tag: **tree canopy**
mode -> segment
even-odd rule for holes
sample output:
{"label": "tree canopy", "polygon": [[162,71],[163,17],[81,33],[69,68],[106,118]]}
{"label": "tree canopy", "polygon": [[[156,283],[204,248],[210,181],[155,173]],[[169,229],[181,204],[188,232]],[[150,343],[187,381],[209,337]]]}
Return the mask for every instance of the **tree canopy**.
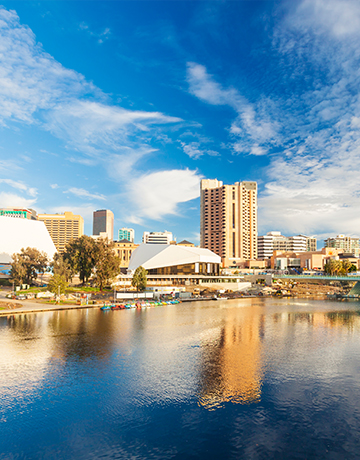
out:
{"label": "tree canopy", "polygon": [[42,252],[35,248],[25,248],[27,249],[22,248],[20,253],[14,254],[12,256],[13,261],[12,266],[10,273],[11,278],[13,279],[15,283],[20,284],[24,282],[28,284],[32,284],[36,278],[39,273],[44,273],[46,270],[49,262],[46,253]]}
{"label": "tree canopy", "polygon": [[83,236],[78,239],[73,241],[68,244],[62,257],[64,263],[57,263],[59,271],[64,270],[68,267],[68,273],[71,278],[77,272],[82,283],[87,283],[92,276],[96,285],[102,290],[107,285],[108,285],[115,276],[120,273],[120,258],[114,253],[114,243],[102,238],[94,239],[88,236]]}
{"label": "tree canopy", "polygon": [[142,291],[146,288],[147,282],[147,271],[141,266],[139,266],[135,271],[132,280],[132,286],[134,286],[138,291]]}
{"label": "tree canopy", "polygon": [[101,290],[112,281],[113,278],[120,273],[120,266],[121,260],[115,253],[113,249],[114,247],[114,242],[109,242],[101,238],[101,239],[96,240],[95,255],[95,275],[94,279],[97,286]]}
{"label": "tree canopy", "polygon": [[324,271],[332,276],[335,275],[342,275],[346,274],[355,270],[356,272],[356,267],[348,260],[346,260],[346,259],[342,261],[333,259],[329,259],[327,263],[326,263],[324,267]]}
{"label": "tree canopy", "polygon": [[68,284],[66,280],[64,275],[58,274],[54,274],[50,279],[48,284],[48,288],[52,293],[57,294],[59,293],[59,289],[61,294],[64,294],[67,286]]}
{"label": "tree canopy", "polygon": [[96,261],[95,262],[96,254],[96,240],[88,236],[84,235],[79,238],[68,243],[63,254],[63,259],[68,265],[72,275],[78,272],[81,283],[87,283],[89,280],[95,267]]}

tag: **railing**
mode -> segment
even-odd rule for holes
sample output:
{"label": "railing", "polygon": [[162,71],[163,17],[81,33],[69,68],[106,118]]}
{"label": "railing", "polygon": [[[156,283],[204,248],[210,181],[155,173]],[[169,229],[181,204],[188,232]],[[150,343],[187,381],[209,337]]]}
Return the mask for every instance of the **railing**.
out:
{"label": "railing", "polygon": [[352,276],[354,275],[342,276],[336,276],[316,274],[308,275],[290,275],[280,274],[278,275],[274,274],[273,278],[279,278],[292,279],[296,278],[303,279],[321,279],[334,280],[355,281],[359,281],[360,279],[360,275]]}

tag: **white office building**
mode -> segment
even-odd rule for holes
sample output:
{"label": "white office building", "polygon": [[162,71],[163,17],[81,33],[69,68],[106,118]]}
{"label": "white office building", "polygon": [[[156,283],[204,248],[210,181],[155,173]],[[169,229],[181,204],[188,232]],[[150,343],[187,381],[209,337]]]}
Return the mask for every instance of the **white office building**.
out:
{"label": "white office building", "polygon": [[263,236],[258,236],[258,259],[267,259],[272,257],[274,251],[293,252],[297,252],[316,251],[316,239],[303,235],[299,235],[287,237],[281,234],[281,232],[276,231],[272,231]]}
{"label": "white office building", "polygon": [[166,231],[164,232],[144,232],[143,235],[142,242],[146,244],[170,244],[173,240],[173,236],[171,232]]}

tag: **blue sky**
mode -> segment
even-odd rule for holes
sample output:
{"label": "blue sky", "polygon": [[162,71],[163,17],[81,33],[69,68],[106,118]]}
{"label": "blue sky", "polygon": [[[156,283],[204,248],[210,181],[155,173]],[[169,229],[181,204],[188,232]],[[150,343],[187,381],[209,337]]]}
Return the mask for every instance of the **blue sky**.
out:
{"label": "blue sky", "polygon": [[172,231],[178,240],[199,241],[199,182],[201,178],[216,178],[226,183],[244,180],[257,180],[259,187],[259,234],[278,229],[287,235],[302,233],[322,238],[340,233],[359,237],[360,221],[359,177],[360,165],[360,46],[360,2],[351,0],[227,1],[164,1],[151,1],[3,2],[0,8],[0,207],[29,206],[40,212],[72,211],[85,217],[85,233],[92,233],[92,212],[97,209],[111,209],[115,215],[115,230],[123,226],[135,228],[136,240],[140,240],[143,231]]}

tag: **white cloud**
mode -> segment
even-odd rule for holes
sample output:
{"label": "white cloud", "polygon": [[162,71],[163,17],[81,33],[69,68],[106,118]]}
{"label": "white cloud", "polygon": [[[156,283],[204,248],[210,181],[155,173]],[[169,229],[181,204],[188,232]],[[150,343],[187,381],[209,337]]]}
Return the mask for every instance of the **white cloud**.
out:
{"label": "white cloud", "polygon": [[187,169],[185,170],[174,170],[162,171],[146,174],[136,179],[130,184],[132,197],[137,208],[140,209],[140,215],[150,219],[159,220],[166,214],[177,214],[177,204],[195,199],[200,195],[199,184],[202,177],[197,172]]}
{"label": "white cloud", "polygon": [[212,156],[219,156],[219,152],[209,149],[207,149],[201,148],[201,143],[199,142],[193,142],[187,143],[180,141],[178,141],[180,144],[184,152],[185,153],[191,158],[196,160],[205,154]]}
{"label": "white cloud", "polygon": [[[323,235],[342,233],[360,236],[360,190],[358,176],[360,169],[360,102],[358,90],[360,83],[358,41],[359,34],[360,6],[359,2],[332,0],[304,0],[289,11],[288,15],[275,31],[274,45],[287,67],[293,69],[292,80],[301,82],[304,89],[300,96],[296,93],[287,102],[288,112],[284,112],[286,123],[284,149],[282,154],[274,156],[267,171],[269,180],[259,200],[260,212],[259,221],[265,223],[268,229],[281,227],[283,231]],[[305,84],[301,72],[312,67],[319,69],[316,84]]]}
{"label": "white cloud", "polygon": [[[139,207],[133,209],[134,213],[139,213],[139,218],[149,214],[137,199],[137,191],[129,185],[141,174],[137,171],[139,160],[158,152],[150,145],[152,137],[160,139],[159,127],[177,124],[183,120],[156,111],[152,112],[126,109],[109,103],[109,98],[80,74],[64,67],[42,49],[42,45],[36,42],[34,34],[28,27],[21,24],[16,13],[0,7],[0,124],[5,126],[11,122],[31,124],[48,131],[61,140],[71,152],[68,156],[69,161],[92,166],[102,167],[112,179],[120,180],[119,187],[130,195],[123,197],[126,201],[138,203]],[[93,194],[82,189],[72,188],[68,192],[81,198],[104,199],[103,195]],[[91,31],[87,24],[82,24],[80,28],[95,36],[100,42],[111,35],[110,29],[106,29],[96,34]],[[181,202],[194,195],[185,193],[181,196],[175,193],[170,205],[164,208],[173,213],[177,202]],[[158,198],[158,193],[155,187],[147,190],[147,199],[156,205]],[[27,194],[35,193],[33,189],[27,188]],[[7,166],[4,162],[0,162],[0,169]],[[185,192],[189,189],[183,184]],[[143,176],[146,181],[150,176]],[[163,211],[156,215],[164,215]],[[156,162],[152,168],[156,169]]]}
{"label": "white cloud", "polygon": [[5,208],[12,207],[19,207],[30,208],[36,203],[36,199],[34,198],[25,198],[16,194],[7,192],[0,192],[0,206]]}
{"label": "white cloud", "polygon": [[32,187],[28,187],[27,185],[20,181],[16,181],[11,179],[0,179],[0,184],[5,184],[11,186],[11,187],[21,191],[26,192],[29,196],[34,197],[36,197],[37,193],[36,189]]}
{"label": "white cloud", "polygon": [[78,197],[83,198],[89,199],[106,200],[105,196],[101,194],[92,193],[86,190],[85,189],[72,187],[62,193],[70,193]]}
{"label": "white cloud", "polygon": [[336,38],[341,38],[356,35],[360,35],[360,3],[356,0],[306,0],[300,3],[296,11],[297,24],[302,27],[307,29],[311,29],[319,34],[319,28],[323,31],[328,31]]}

